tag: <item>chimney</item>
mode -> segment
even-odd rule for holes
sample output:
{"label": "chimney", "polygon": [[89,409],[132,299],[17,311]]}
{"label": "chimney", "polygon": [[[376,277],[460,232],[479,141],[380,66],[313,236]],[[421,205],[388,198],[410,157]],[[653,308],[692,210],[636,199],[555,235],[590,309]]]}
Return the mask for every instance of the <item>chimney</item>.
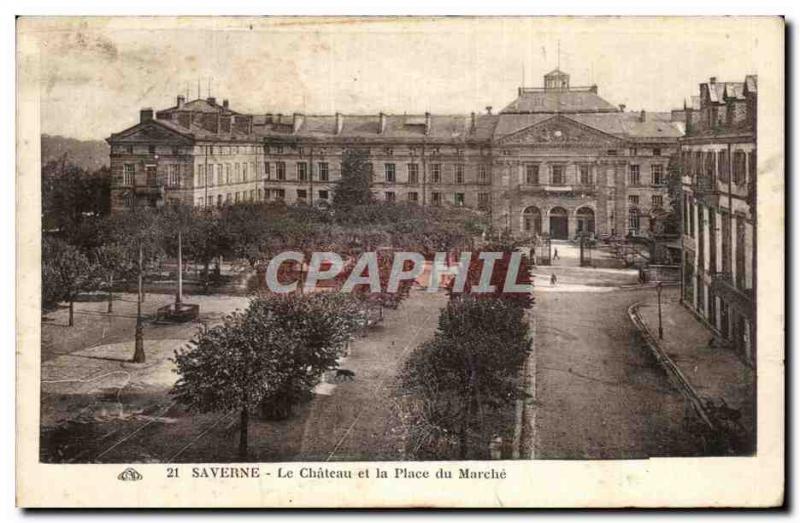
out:
{"label": "chimney", "polygon": [[140,110],[140,123],[142,123],[153,120],[153,109],[151,108],[144,108]]}
{"label": "chimney", "polygon": [[640,122],[645,122],[646,120],[646,114],[645,110],[641,110],[640,112],[640,116],[639,118]]}
{"label": "chimney", "polygon": [[207,100],[208,103],[212,105],[216,105],[216,101],[215,97],[208,97]]}
{"label": "chimney", "polygon": [[589,91],[594,94],[597,94],[598,90],[597,86],[598,85],[594,84],[590,86]]}
{"label": "chimney", "polygon": [[297,133],[300,129],[303,124],[304,118],[303,114],[298,113],[294,113],[293,116],[293,133]]}
{"label": "chimney", "polygon": [[386,116],[382,111],[380,114],[379,112],[379,119],[380,127],[379,134],[384,134],[386,130],[386,125],[387,121]]}
{"label": "chimney", "polygon": [[716,77],[710,77],[709,82],[711,84],[715,84],[716,82]]}
{"label": "chimney", "polygon": [[492,106],[486,106],[486,110],[488,115],[491,115],[492,113]]}
{"label": "chimney", "polygon": [[476,128],[476,114],[475,112],[471,112],[470,131],[470,132],[474,133]]}
{"label": "chimney", "polygon": [[182,95],[178,95],[177,98],[177,108],[180,109],[182,108],[185,102],[185,97]]}
{"label": "chimney", "polygon": [[224,109],[228,109],[229,107],[229,103],[228,99],[223,99],[223,107]]}
{"label": "chimney", "polygon": [[431,131],[431,126],[432,121],[431,120],[431,116],[430,112],[426,112],[425,115],[425,135],[429,135]]}
{"label": "chimney", "polygon": [[624,112],[626,107],[626,105],[624,104],[619,104],[619,108],[620,112]]}
{"label": "chimney", "polygon": [[344,120],[343,121],[343,116],[341,113],[337,112],[335,115],[335,134],[338,135],[342,133]]}

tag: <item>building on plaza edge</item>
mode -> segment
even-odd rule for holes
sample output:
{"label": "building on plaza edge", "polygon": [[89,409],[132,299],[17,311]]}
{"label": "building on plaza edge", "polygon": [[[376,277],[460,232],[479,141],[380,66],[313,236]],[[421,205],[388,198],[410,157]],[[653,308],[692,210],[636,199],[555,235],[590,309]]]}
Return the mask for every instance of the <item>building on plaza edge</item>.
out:
{"label": "building on plaza edge", "polygon": [[756,356],[755,352],[756,226],[756,197],[757,151],[756,147],[757,77],[749,74],[742,82],[719,82],[713,77],[706,83],[700,84],[700,95],[685,107],[686,134],[680,141],[682,196],[682,302],[706,323],[724,343],[728,344],[748,363],[755,366]]}
{"label": "building on plaza edge", "polygon": [[485,113],[464,115],[408,114],[345,115],[269,114],[242,114],[231,110],[226,99],[220,106],[214,98],[187,101],[180,95],[175,106],[155,113],[150,109],[142,109],[139,124],[107,138],[111,146],[112,209],[117,211],[139,206],[159,206],[174,200],[199,206],[216,206],[239,201],[279,200],[315,204],[331,201],[334,182],[339,178],[342,152],[351,146],[368,150],[373,172],[373,189],[377,198],[389,201],[407,201],[427,205],[456,205],[482,209],[490,213],[493,225],[519,235],[548,234],[553,238],[573,238],[577,233],[649,235],[667,204],[667,165],[683,133],[683,113],[630,112],[599,97],[597,86],[571,87],[569,75],[557,69],[544,76],[544,88],[519,88],[517,98],[496,115],[489,106]]}

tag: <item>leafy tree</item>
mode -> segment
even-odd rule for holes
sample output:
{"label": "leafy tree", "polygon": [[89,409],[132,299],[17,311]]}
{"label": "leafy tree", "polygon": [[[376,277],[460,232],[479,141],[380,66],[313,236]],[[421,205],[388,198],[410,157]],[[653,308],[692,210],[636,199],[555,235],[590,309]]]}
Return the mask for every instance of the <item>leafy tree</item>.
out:
{"label": "leafy tree", "polygon": [[357,305],[351,297],[335,293],[316,293],[304,295],[270,295],[254,299],[251,303],[248,314],[261,333],[261,339],[272,339],[277,344],[280,357],[274,361],[275,371],[280,377],[273,388],[263,397],[262,410],[266,416],[272,419],[284,419],[290,416],[292,406],[308,396],[313,387],[318,384],[323,373],[337,366],[337,362],[358,326],[359,314]]}
{"label": "leafy tree", "polygon": [[[494,299],[502,299],[516,306],[527,309],[533,306],[534,299],[531,293],[508,293],[504,292],[505,281],[511,266],[511,257],[517,246],[514,242],[493,242],[485,246],[479,251],[473,252],[471,258],[463,293],[472,295],[479,299],[489,298]],[[479,257],[482,252],[493,253],[501,253],[502,257],[494,261],[489,283],[495,287],[495,291],[490,293],[477,293],[473,292],[479,285],[484,266],[486,262]],[[521,256],[517,274],[516,283],[523,285],[531,285],[533,281],[531,274],[532,266],[529,256]],[[451,280],[449,288],[451,297],[461,294],[453,291],[454,280]]]}
{"label": "leafy tree", "polygon": [[197,334],[188,346],[176,351],[173,360],[179,377],[170,392],[179,402],[195,412],[213,412],[238,411],[240,418],[239,457],[243,460],[247,459],[249,414],[281,379],[276,362],[280,357],[275,337],[257,326],[246,314],[235,313],[224,318],[222,324]]}
{"label": "leafy tree", "polygon": [[92,173],[68,162],[65,154],[59,161],[51,160],[42,166],[42,200],[43,226],[45,230],[58,230],[62,232],[68,232],[79,225],[83,220],[108,214],[110,209],[110,174],[108,168],[104,167]]}
{"label": "leafy tree", "polygon": [[97,276],[96,269],[90,262],[88,258],[75,247],[62,240],[56,238],[44,237],[42,249],[42,298],[44,306],[51,306],[61,301],[67,301],[69,305],[69,326],[74,326],[74,302],[80,292],[92,290],[97,285]]}
{"label": "leafy tree", "polygon": [[353,206],[369,204],[372,200],[370,166],[368,162],[368,153],[362,149],[351,148],[344,151],[342,161],[341,178],[336,184],[333,196],[333,206],[336,211],[349,211]]}
{"label": "leafy tree", "polygon": [[336,366],[338,357],[354,331],[357,319],[353,300],[347,296],[331,294],[310,295],[272,295],[254,299],[245,313],[237,313],[227,316],[221,325],[198,333],[189,346],[176,351],[174,360],[179,378],[170,393],[181,403],[196,412],[238,411],[240,416],[239,457],[247,459],[249,414],[258,406],[270,417],[281,418],[289,416],[294,403],[311,391],[324,372]]}
{"label": "leafy tree", "polygon": [[107,313],[113,312],[113,287],[115,278],[126,278],[136,274],[137,266],[131,258],[127,247],[119,243],[114,242],[101,245],[94,250],[94,259],[98,277],[105,281],[107,287],[108,299]]}
{"label": "leafy tree", "polygon": [[478,299],[474,296],[465,295],[452,298],[440,315],[438,329],[433,339],[424,344],[412,353],[405,366],[401,377],[411,418],[413,451],[431,454],[433,458],[440,458],[455,447],[461,460],[468,458],[470,434],[477,428],[482,428],[486,409],[496,409],[526,395],[519,387],[518,372],[531,350],[531,340],[523,309],[503,299]]}

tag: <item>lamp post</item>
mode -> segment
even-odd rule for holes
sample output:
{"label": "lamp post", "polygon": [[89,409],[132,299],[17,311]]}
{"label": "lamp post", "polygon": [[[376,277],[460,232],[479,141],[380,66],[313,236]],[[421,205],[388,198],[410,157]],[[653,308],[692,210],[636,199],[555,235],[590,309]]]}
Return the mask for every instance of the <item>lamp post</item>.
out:
{"label": "lamp post", "polygon": [[135,331],[135,352],[133,358],[133,363],[144,363],[146,359],[143,344],[143,331],[141,311],[142,295],[142,272],[143,252],[142,245],[140,242],[139,247],[139,257],[138,264],[139,268],[138,273],[138,288],[137,311],[137,315]]}
{"label": "lamp post", "polygon": [[657,287],[656,285],[658,300],[658,329],[659,339],[663,339],[662,315],[661,299],[662,291],[662,282],[658,282]]}

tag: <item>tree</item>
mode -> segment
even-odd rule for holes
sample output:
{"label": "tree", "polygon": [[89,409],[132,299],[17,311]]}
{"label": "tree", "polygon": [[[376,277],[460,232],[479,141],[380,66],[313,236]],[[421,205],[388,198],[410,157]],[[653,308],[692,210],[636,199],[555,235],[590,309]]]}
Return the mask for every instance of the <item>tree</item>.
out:
{"label": "tree", "polygon": [[170,392],[179,402],[195,412],[237,411],[240,416],[239,457],[247,459],[249,414],[258,406],[271,417],[282,418],[290,415],[292,405],[318,383],[322,373],[336,366],[338,357],[355,329],[356,315],[352,299],[344,295],[318,294],[314,295],[272,295],[254,299],[245,313],[237,313],[227,316],[219,326],[198,333],[188,347],[177,350],[173,359],[179,378]]}
{"label": "tree", "polygon": [[245,314],[235,313],[224,318],[222,324],[197,334],[188,346],[176,351],[173,360],[179,377],[170,392],[179,402],[196,412],[238,411],[240,419],[239,457],[243,460],[247,459],[249,417],[250,413],[280,380],[275,362],[280,356],[273,338],[263,338],[268,333],[261,329]]}
{"label": "tree", "polygon": [[[504,290],[506,278],[511,267],[511,256],[516,251],[517,245],[512,242],[503,242],[497,241],[484,246],[481,250],[472,253],[463,292],[465,294],[470,294],[479,299],[485,298],[502,299],[521,308],[528,309],[533,306],[534,300],[532,293],[508,293]],[[495,287],[495,291],[490,293],[472,293],[479,284],[485,263],[480,257],[481,252],[494,253],[501,253],[502,257],[494,261],[489,282]],[[523,285],[531,285],[533,280],[531,276],[532,265],[529,256],[521,256],[516,279],[516,283]],[[449,290],[451,297],[463,294],[453,290],[454,279],[450,284]]]}
{"label": "tree", "polygon": [[336,211],[349,211],[353,206],[369,204],[372,200],[370,166],[368,162],[368,154],[365,150],[352,148],[344,150],[342,159],[341,178],[336,184],[333,196],[333,206]]}
{"label": "tree", "polygon": [[438,328],[434,338],[414,351],[406,363],[401,378],[413,429],[412,440],[416,451],[428,452],[435,459],[447,454],[450,448],[457,447],[460,460],[469,457],[470,435],[476,427],[483,428],[484,412],[488,409],[496,409],[526,395],[519,385],[518,374],[531,349],[531,340],[523,309],[512,302],[495,298],[479,299],[469,294],[452,298],[440,315]]}
{"label": "tree", "polygon": [[69,326],[74,326],[74,301],[80,292],[91,290],[96,287],[97,279],[96,267],[91,264],[88,258],[75,247],[62,240],[56,238],[44,237],[42,249],[42,298],[44,306],[50,306],[62,301],[67,301],[69,305]]}
{"label": "tree", "polygon": [[108,296],[108,300],[107,313],[113,312],[113,287],[115,278],[126,278],[136,273],[137,266],[128,254],[128,250],[125,246],[115,242],[101,245],[94,250],[94,258],[98,276],[104,280],[107,286]]}
{"label": "tree", "polygon": [[45,230],[58,230],[64,233],[68,233],[80,224],[83,220],[108,214],[110,209],[110,172],[106,166],[94,172],[90,172],[70,163],[65,153],[59,161],[51,160],[42,166],[42,202],[43,226]]}
{"label": "tree", "polygon": [[358,326],[359,313],[355,301],[349,296],[336,293],[316,293],[304,295],[268,295],[252,300],[247,313],[261,333],[261,339],[271,339],[278,348],[279,358],[274,361],[274,371],[280,378],[262,400],[262,412],[271,419],[284,419],[290,416],[293,405],[306,397],[318,383],[323,373],[338,366],[338,360]]}

